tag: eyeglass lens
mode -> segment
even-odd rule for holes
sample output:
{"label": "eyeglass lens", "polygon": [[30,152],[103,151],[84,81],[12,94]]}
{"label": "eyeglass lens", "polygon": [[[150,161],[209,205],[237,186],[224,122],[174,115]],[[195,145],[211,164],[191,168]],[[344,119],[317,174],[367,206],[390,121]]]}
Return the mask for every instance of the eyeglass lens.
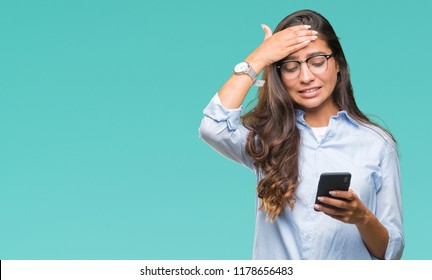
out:
{"label": "eyeglass lens", "polygon": [[[327,62],[327,57],[320,55],[308,58],[305,62],[306,62],[309,69],[313,74],[320,74],[326,71],[328,63]],[[297,78],[299,76],[301,69],[301,62],[297,61],[289,61],[285,63],[283,63],[280,67],[281,71],[284,76],[289,79]]]}

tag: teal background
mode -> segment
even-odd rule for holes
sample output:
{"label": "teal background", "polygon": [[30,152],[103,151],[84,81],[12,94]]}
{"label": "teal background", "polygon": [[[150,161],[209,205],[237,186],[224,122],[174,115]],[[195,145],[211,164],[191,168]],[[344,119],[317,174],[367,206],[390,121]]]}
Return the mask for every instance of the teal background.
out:
{"label": "teal background", "polygon": [[[261,22],[273,27],[287,14],[305,8],[317,10],[329,19],[339,36],[351,68],[353,85],[359,106],[366,113],[378,116],[377,120],[392,131],[399,143],[402,174],[406,237],[405,259],[432,259],[432,241],[430,163],[431,153],[430,104],[432,97],[430,86],[432,6],[431,1],[321,1],[226,1],[220,1],[56,0],[0,0],[0,259],[251,259],[254,230],[255,176],[245,168],[222,157],[199,140],[197,131],[204,107],[231,73],[233,66],[247,56],[262,40]],[[257,90],[252,90],[248,98],[252,98]]]}

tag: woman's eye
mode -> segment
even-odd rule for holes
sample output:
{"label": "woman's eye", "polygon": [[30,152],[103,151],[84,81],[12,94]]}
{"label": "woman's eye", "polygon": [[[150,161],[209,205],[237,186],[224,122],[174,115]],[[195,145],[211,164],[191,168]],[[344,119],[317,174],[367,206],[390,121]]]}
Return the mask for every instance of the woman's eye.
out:
{"label": "woman's eye", "polygon": [[310,64],[314,67],[319,67],[323,65],[324,65],[325,61],[316,61],[318,62],[313,62]]}
{"label": "woman's eye", "polygon": [[297,63],[287,63],[282,66],[282,70],[285,72],[294,72],[298,71],[299,67]]}
{"label": "woman's eye", "polygon": [[320,57],[315,57],[311,58],[308,62],[308,65],[314,67],[320,67],[324,65],[327,60],[325,57],[319,56]]}

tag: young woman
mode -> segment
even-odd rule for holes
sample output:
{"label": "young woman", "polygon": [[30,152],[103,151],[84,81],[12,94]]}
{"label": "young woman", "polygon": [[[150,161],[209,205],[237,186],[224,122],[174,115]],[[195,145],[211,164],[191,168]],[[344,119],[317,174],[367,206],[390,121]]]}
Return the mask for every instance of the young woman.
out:
{"label": "young woman", "polygon": [[[257,205],[256,224],[253,259],[400,259],[404,248],[402,217],[401,186],[397,152],[395,142],[391,134],[370,121],[357,107],[354,97],[347,63],[338,38],[329,22],[321,14],[308,10],[302,10],[288,16],[280,22],[273,34],[269,26],[263,25],[265,36],[263,43],[234,68],[234,73],[213,98],[204,111],[204,116],[199,130],[201,138],[221,154],[244,165],[257,174]],[[319,197],[320,201],[332,207],[314,204],[320,174],[325,172],[350,172],[352,176],[349,191],[331,191],[331,197]],[[252,85],[265,82],[259,91],[257,105],[240,119],[243,101]],[[256,81],[256,76],[263,70],[263,81]]]}

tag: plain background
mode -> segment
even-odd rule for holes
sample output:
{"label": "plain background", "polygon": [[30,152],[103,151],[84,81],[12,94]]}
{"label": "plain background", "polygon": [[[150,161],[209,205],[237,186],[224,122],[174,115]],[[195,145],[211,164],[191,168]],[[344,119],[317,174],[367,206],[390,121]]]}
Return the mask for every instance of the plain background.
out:
{"label": "plain background", "polygon": [[[255,1],[219,1],[69,0],[0,0],[0,259],[251,259],[254,229],[255,176],[247,169],[220,156],[199,139],[197,130],[206,104],[232,72],[232,68],[261,43],[263,36],[260,24],[265,22],[273,29],[282,18],[297,10],[307,8],[318,11],[328,18],[339,36],[350,66],[356,99],[361,109],[381,124],[390,129],[398,141],[402,174],[406,248],[403,259],[432,259],[432,224],[430,203],[432,192],[430,180],[431,102],[431,22],[432,1],[342,1]],[[248,98],[252,98],[257,90],[252,90]]]}

